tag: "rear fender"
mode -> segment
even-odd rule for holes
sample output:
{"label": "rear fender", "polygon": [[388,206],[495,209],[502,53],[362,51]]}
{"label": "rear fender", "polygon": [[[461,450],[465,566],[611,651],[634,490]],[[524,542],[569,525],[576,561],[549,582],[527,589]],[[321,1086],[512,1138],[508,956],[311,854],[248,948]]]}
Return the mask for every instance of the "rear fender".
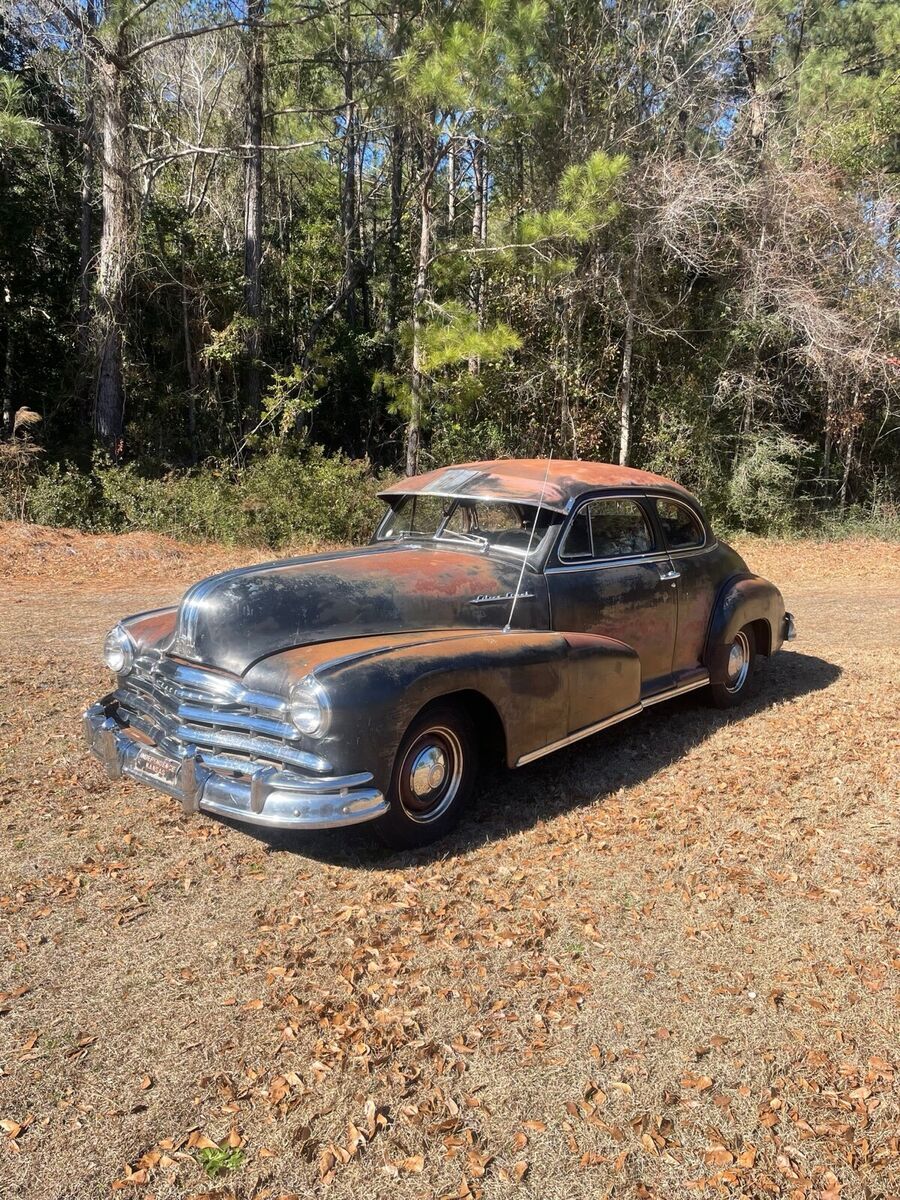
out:
{"label": "rear fender", "polygon": [[712,617],[703,661],[714,680],[723,674],[729,646],[741,628],[757,622],[765,627],[766,638],[757,640],[757,650],[764,654],[773,654],[781,647],[783,634],[785,609],[783,599],[778,589],[766,579],[748,573],[731,577],[719,591]]}

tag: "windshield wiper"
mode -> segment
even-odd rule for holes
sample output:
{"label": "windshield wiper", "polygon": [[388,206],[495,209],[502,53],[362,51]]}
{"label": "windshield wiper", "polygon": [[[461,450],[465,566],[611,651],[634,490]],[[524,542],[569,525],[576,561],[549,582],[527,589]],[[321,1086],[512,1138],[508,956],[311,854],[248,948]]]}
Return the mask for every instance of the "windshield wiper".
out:
{"label": "windshield wiper", "polygon": [[392,541],[399,541],[411,539],[416,539],[427,541],[452,542],[456,541],[469,544],[473,544],[483,548],[489,546],[489,539],[483,536],[454,531],[449,534],[411,530],[402,530],[381,540]]}
{"label": "windshield wiper", "polygon": [[488,539],[480,535],[471,534],[463,532],[453,531],[449,534],[435,534],[434,540],[439,541],[458,541],[477,545],[481,547],[487,547],[489,543]]}

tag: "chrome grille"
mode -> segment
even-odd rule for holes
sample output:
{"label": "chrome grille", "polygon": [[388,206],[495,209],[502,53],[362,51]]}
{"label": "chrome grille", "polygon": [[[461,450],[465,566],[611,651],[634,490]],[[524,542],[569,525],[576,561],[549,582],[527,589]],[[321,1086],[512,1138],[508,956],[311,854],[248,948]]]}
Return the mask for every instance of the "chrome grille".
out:
{"label": "chrome grille", "polygon": [[174,661],[162,655],[141,655],[128,675],[119,678],[119,688],[115,693],[118,719],[170,753],[181,757],[188,746],[196,747],[208,768],[229,773],[247,774],[264,765],[321,773],[330,770],[326,760],[301,749],[299,734],[289,720],[286,702],[275,696],[248,689],[236,678]]}

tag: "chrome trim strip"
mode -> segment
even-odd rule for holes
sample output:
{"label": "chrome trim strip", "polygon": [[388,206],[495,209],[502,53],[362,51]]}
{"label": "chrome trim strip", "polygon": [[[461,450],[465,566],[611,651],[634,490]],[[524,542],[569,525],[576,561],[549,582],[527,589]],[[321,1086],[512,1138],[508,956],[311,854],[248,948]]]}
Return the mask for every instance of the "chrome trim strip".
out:
{"label": "chrome trim strip", "polygon": [[647,708],[687,692],[709,685],[709,673],[704,670],[702,675],[686,683],[653,695],[642,700],[642,707]]}
{"label": "chrome trim strip", "polygon": [[174,731],[174,738],[185,744],[239,752],[269,761],[281,762],[312,770],[328,769],[328,764],[316,756],[274,740],[270,741],[235,732],[208,730],[199,726],[179,725]]}
{"label": "chrome trim strip", "polygon": [[713,539],[702,547],[682,550],[674,550],[669,552],[669,557],[673,559],[677,558],[680,559],[703,555],[708,553],[717,548],[719,544],[717,540]]}
{"label": "chrome trim strip", "polygon": [[639,714],[646,708],[684,693],[705,686],[710,682],[708,672],[704,671],[702,676],[684,684],[657,694],[641,701],[632,707],[565,737],[519,757],[513,765],[517,767],[525,765],[557,750],[565,747]]}
{"label": "chrome trim strip", "polygon": [[568,560],[561,565],[546,568],[543,574],[568,573],[575,571],[591,571],[637,565],[652,565],[659,562],[668,562],[669,556],[667,552],[661,551],[655,551],[649,554],[602,560],[587,559],[576,563]]}
{"label": "chrome trim strip", "polygon": [[158,697],[162,695],[167,699],[188,700],[224,708],[261,708],[274,713],[286,713],[288,708],[286,701],[276,695],[249,690],[236,678],[207,669],[187,665],[165,657],[161,651],[145,652],[136,660],[132,671],[119,678],[127,687],[137,681],[143,689]]}
{"label": "chrome trim strip", "polygon": [[575,733],[544,746],[519,757],[514,765],[518,767],[524,765],[618,723],[642,712],[642,705],[638,704],[615,715],[580,730]]}
{"label": "chrome trim strip", "polygon": [[121,704],[127,709],[133,707],[166,725],[177,719],[218,727],[230,728],[241,731],[250,731],[289,742],[300,741],[300,734],[293,725],[245,711],[232,711],[231,707],[217,707],[179,702],[177,696],[168,696],[138,680],[130,687],[120,688],[117,693]]}
{"label": "chrome trim strip", "polygon": [[287,741],[299,741],[300,734],[294,725],[261,716],[217,710],[204,706],[188,704],[179,704],[177,710],[177,715],[185,721],[244,731],[248,731]]}

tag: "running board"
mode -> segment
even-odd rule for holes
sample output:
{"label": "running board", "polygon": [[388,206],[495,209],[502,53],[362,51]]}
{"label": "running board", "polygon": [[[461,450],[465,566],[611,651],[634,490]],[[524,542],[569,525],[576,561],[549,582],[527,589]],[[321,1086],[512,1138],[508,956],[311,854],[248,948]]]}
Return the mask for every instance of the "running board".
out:
{"label": "running board", "polygon": [[523,766],[538,759],[637,715],[645,709],[649,707],[688,692],[709,685],[709,674],[705,671],[702,676],[695,678],[688,682],[652,696],[627,709],[565,737],[519,757],[515,763],[515,767]]}

